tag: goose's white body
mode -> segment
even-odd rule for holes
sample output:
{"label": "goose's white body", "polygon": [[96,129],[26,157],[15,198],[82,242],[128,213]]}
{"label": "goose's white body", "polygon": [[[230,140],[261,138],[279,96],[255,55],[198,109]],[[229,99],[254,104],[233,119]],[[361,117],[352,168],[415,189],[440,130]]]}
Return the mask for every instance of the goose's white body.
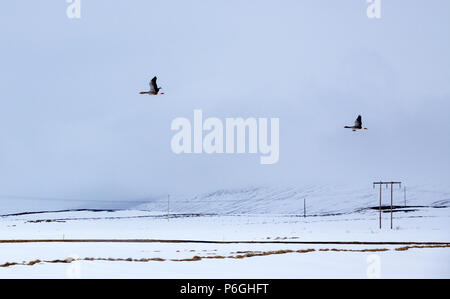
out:
{"label": "goose's white body", "polygon": [[345,127],[347,128],[351,128],[353,132],[354,131],[367,130],[367,128],[361,128],[349,127]]}
{"label": "goose's white body", "polygon": [[140,94],[157,95],[162,95],[165,93],[157,93],[153,91],[147,91],[145,92],[140,92]]}

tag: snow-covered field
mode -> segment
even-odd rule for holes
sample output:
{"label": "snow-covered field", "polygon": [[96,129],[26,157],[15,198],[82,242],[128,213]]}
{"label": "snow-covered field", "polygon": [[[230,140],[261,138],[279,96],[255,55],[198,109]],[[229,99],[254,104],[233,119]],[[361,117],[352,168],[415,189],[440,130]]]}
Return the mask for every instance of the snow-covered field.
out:
{"label": "snow-covered field", "polygon": [[[41,278],[45,277],[66,278],[298,278],[364,278],[370,277],[393,278],[450,278],[450,209],[450,193],[441,190],[416,188],[408,191],[407,207],[403,206],[403,194],[396,190],[394,229],[390,230],[390,214],[387,209],[383,214],[383,228],[379,230],[378,211],[371,208],[377,205],[377,190],[359,190],[310,187],[301,189],[288,188],[284,189],[254,188],[230,191],[224,190],[196,196],[171,196],[171,214],[167,216],[167,198],[156,198],[127,209],[106,211],[80,210],[10,214],[21,212],[18,202],[0,213],[0,240],[50,240],[62,242],[0,243],[0,278]],[[307,218],[303,217],[303,199],[307,195]],[[439,242],[440,244],[406,244],[408,242]],[[94,208],[94,203],[80,205],[75,208]],[[384,205],[390,201],[385,190]],[[404,244],[386,244],[382,242],[399,242]],[[353,244],[354,241],[371,243],[367,244]],[[102,242],[83,242],[102,239]],[[117,240],[132,240],[129,242],[117,242]],[[195,241],[212,241],[209,243],[200,243]],[[314,242],[337,242],[323,244]]]}

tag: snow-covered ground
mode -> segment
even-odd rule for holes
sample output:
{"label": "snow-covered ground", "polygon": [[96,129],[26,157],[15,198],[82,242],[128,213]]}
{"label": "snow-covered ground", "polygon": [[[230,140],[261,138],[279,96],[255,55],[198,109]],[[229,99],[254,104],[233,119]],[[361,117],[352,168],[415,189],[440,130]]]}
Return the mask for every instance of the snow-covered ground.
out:
{"label": "snow-covered ground", "polygon": [[[390,214],[387,209],[382,213],[383,228],[379,230],[378,211],[374,209],[378,201],[377,190],[354,190],[350,188],[312,187],[299,189],[253,188],[238,190],[224,190],[196,196],[171,196],[170,215],[167,215],[167,197],[155,198],[124,210],[95,211],[87,210],[13,214],[4,212],[0,220],[0,240],[72,240],[76,239],[163,240],[147,242],[104,242],[0,243],[0,266],[0,278],[78,277],[83,278],[123,277],[154,278],[340,278],[346,277],[363,278],[370,277],[393,278],[413,277],[417,278],[450,277],[449,263],[450,259],[450,193],[437,189],[417,188],[408,190],[407,207],[403,207],[403,192],[395,191],[394,229],[390,230]],[[427,245],[395,244],[377,244],[377,242],[439,242],[448,244]],[[307,218],[303,217],[303,199],[307,195]],[[178,242],[175,240],[206,241],[218,241],[213,243]],[[299,243],[299,242],[349,242],[345,244]],[[95,204],[83,204],[74,208],[95,208]],[[390,201],[385,189],[384,205]],[[354,241],[375,243],[369,244],[350,244]],[[27,211],[15,208],[14,213]]]}

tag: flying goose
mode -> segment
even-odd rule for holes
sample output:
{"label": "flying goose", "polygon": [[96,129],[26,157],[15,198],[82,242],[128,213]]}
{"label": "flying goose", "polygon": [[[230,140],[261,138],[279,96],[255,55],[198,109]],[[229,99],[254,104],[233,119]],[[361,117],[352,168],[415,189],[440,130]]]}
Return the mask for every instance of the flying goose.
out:
{"label": "flying goose", "polygon": [[361,115],[358,115],[358,116],[355,122],[354,126],[346,126],[343,128],[348,128],[353,130],[351,131],[363,130],[367,130],[367,128],[363,128],[362,125],[362,119]]}
{"label": "flying goose", "polygon": [[158,91],[163,88],[159,87],[158,87],[156,82],[157,78],[156,76],[150,81],[149,86],[150,84],[150,90],[148,91],[140,92],[140,94],[157,95],[161,95],[165,93],[161,92]]}

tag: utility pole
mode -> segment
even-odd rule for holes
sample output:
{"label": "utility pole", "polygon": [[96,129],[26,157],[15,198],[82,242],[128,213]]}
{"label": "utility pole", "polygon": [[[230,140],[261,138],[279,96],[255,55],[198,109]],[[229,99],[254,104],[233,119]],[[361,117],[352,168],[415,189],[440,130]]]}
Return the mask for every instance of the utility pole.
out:
{"label": "utility pole", "polygon": [[304,198],[304,218],[306,218],[306,198]]}
{"label": "utility pole", "polygon": [[381,182],[375,182],[373,183],[373,187],[375,187],[375,185],[380,185],[380,194],[379,213],[379,226],[381,230],[382,215],[381,217],[382,209],[382,186],[385,185],[387,189],[390,184],[391,190],[391,207],[390,205],[391,212],[391,230],[393,227],[393,185],[398,184],[401,189],[401,182],[385,182],[379,181]]}
{"label": "utility pole", "polygon": [[379,210],[379,227],[381,230],[382,226],[382,213],[381,209],[382,203],[382,185],[380,182],[380,195]]}
{"label": "utility pole", "polygon": [[170,208],[170,195],[168,195],[168,208],[167,219],[169,223]]}
{"label": "utility pole", "polygon": [[405,209],[407,205],[406,204],[406,186],[404,186],[404,203]]}
{"label": "utility pole", "polygon": [[391,230],[393,227],[393,183],[391,183]]}

